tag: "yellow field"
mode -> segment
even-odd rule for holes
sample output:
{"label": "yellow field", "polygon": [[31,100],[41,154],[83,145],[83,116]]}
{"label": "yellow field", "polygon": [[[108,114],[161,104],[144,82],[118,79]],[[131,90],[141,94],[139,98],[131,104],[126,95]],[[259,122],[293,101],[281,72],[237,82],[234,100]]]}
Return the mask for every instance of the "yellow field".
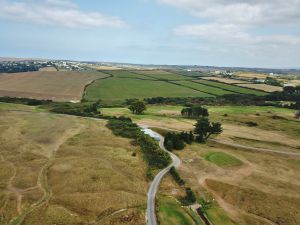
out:
{"label": "yellow field", "polygon": [[[116,137],[105,126],[106,122],[86,119],[80,119],[76,117],[35,112],[33,107],[24,107],[26,111],[32,110],[33,112],[8,111],[15,108],[14,105],[5,104],[4,108],[0,103],[0,224],[20,224],[23,218],[22,225],[47,225],[60,224],[64,225],[111,224],[135,224],[140,225],[145,224],[144,217],[144,210],[146,202],[147,184],[145,177],[146,166],[139,153],[139,149],[130,144],[130,140]],[[133,152],[137,152],[137,156],[132,156]]]}
{"label": "yellow field", "polygon": [[270,75],[266,74],[259,73],[247,72],[239,72],[235,73],[235,76],[243,78],[253,79],[251,78],[264,79],[266,78]]}
{"label": "yellow field", "polygon": [[84,90],[85,86],[90,83],[97,79],[103,78],[107,76],[107,75],[97,72],[88,72],[84,73],[74,72],[30,72],[26,73],[4,74],[0,74],[0,96],[19,97],[31,98],[38,99],[47,99],[55,101],[80,101],[82,97]]}
{"label": "yellow field", "polygon": [[237,86],[245,87],[254,89],[259,90],[265,91],[268,92],[273,92],[277,91],[280,92],[284,89],[283,88],[278,86],[274,86],[263,84],[237,84]]}

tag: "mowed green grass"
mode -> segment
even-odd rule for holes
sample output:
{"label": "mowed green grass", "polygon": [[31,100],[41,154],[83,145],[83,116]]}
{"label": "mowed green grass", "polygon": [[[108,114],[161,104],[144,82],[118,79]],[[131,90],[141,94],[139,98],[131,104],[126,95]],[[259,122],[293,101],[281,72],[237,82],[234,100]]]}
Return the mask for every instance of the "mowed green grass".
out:
{"label": "mowed green grass", "polygon": [[190,87],[190,88],[198,90],[205,93],[210,94],[214,96],[219,96],[227,94],[236,94],[233,92],[229,91],[215,87],[213,87],[198,83],[190,81],[175,81],[174,83],[185,86],[186,87]]}
{"label": "mowed green grass", "polygon": [[175,198],[169,197],[164,196],[159,199],[159,209],[158,218],[159,220],[161,225],[195,225],[195,223],[193,220],[185,210],[185,209],[181,207],[180,203],[177,202]]}
{"label": "mowed green grass", "polygon": [[242,88],[237,86],[226,84],[221,83],[212,81],[209,81],[201,79],[202,80],[197,80],[195,81],[201,84],[215,87],[220,88],[225,90],[230,91],[237,93],[244,94],[251,94],[261,96],[268,94],[265,92],[259,91],[246,88]]}
{"label": "mowed green grass", "polygon": [[221,152],[209,152],[204,155],[204,159],[210,162],[222,167],[227,166],[239,166],[243,164],[240,160],[228,154]]}
{"label": "mowed green grass", "polygon": [[140,80],[136,79],[124,78],[111,78],[103,80],[98,80],[88,87],[84,99],[91,101],[96,101],[100,99],[106,103],[118,103],[122,102],[127,99],[138,98],[140,99],[154,97],[211,97],[211,95],[187,88],[175,85],[162,81]]}

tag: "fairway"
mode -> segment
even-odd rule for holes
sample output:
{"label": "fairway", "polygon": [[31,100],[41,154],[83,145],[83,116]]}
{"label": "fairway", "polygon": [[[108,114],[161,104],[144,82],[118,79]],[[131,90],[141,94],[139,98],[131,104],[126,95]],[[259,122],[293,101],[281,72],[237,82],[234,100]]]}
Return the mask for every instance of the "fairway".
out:
{"label": "fairway", "polygon": [[161,225],[196,225],[196,224],[186,211],[188,209],[184,209],[180,204],[175,198],[163,196],[159,200],[159,212],[158,217]]}
{"label": "fairway", "polygon": [[162,81],[142,80],[126,78],[110,78],[103,80],[98,80],[88,87],[86,94],[83,98],[89,101],[96,101],[100,99],[107,103],[120,103],[127,99],[138,98],[140,99],[154,97],[212,97],[211,95],[187,88],[179,86]]}
{"label": "fairway", "polygon": [[238,166],[242,165],[242,162],[238,159],[228,154],[221,152],[209,152],[204,155],[205,160],[206,160],[217,165],[218,166],[224,167],[229,166]]}
{"label": "fairway", "polygon": [[95,80],[107,77],[108,75],[97,72],[31,72],[26,73],[4,74],[0,75],[0,96],[19,97],[39,99],[44,99],[56,101],[80,101],[82,97],[84,90],[85,86],[89,84]]}

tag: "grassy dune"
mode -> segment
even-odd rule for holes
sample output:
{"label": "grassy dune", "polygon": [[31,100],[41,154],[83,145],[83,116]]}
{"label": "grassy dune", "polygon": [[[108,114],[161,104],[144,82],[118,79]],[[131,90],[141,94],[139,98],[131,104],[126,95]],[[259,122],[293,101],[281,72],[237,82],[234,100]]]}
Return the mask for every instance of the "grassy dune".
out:
{"label": "grassy dune", "polygon": [[[145,176],[146,166],[139,153],[139,149],[131,145],[129,140],[116,137],[105,126],[106,122],[52,114],[34,112],[12,112],[7,110],[15,106],[11,104],[0,105],[0,220],[0,224],[19,224],[24,217],[23,225],[38,225],[43,224],[48,225],[59,224],[63,225],[106,224],[144,224],[144,209],[146,202],[147,184]],[[137,152],[137,156],[132,156],[133,152]]]}

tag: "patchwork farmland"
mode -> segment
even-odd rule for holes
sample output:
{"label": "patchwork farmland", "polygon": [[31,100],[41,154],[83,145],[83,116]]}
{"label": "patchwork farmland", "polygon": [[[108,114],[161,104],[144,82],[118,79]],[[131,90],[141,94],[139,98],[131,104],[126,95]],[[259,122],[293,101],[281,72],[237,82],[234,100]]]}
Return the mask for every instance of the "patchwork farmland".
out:
{"label": "patchwork farmland", "polygon": [[108,79],[100,80],[95,81],[95,82],[87,87],[84,97],[85,101],[95,101],[100,99],[104,102],[110,104],[119,103],[123,102],[127,99],[137,98],[164,97],[213,97],[228,94],[246,94],[263,95],[267,94],[264,92],[236,86],[223,84],[217,82],[201,80],[185,75],[174,73],[167,71],[157,70],[149,71],[101,71],[110,76]]}
{"label": "patchwork farmland", "polygon": [[0,96],[18,97],[49,100],[60,102],[78,102],[83,99],[86,101],[96,101],[101,100],[106,104],[118,104],[123,103],[126,99],[160,97],[184,98],[191,97],[203,97],[203,98],[220,96],[228,94],[242,94],[265,95],[265,92],[244,87],[240,87],[229,84],[206,80],[180,73],[161,70],[138,70],[134,71],[120,70],[111,70],[107,71],[79,72],[65,72],[59,71],[55,72],[45,71],[11,74],[0,74]]}
{"label": "patchwork farmland", "polygon": [[108,77],[108,75],[97,72],[86,72],[82,73],[76,72],[29,72],[25,73],[5,74],[0,74],[0,96],[19,97],[50,100],[61,102],[66,101],[80,101],[84,91],[85,86],[89,84],[95,80]]}

